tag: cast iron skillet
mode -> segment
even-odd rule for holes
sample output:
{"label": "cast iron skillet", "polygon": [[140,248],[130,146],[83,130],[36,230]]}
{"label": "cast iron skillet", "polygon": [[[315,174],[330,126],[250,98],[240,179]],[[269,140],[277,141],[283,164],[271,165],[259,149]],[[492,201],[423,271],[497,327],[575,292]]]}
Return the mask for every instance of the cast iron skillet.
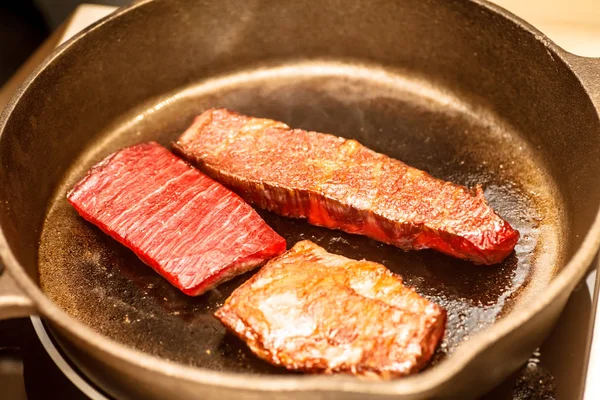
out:
{"label": "cast iron skillet", "polygon": [[[597,249],[600,235],[598,173],[600,169],[599,62],[567,54],[534,29],[499,8],[479,1],[418,0],[394,1],[226,1],[158,0],[144,2],[116,12],[58,49],[32,75],[9,104],[0,121],[0,255],[9,272],[0,279],[0,308],[3,318],[37,312],[44,317],[67,353],[95,382],[118,398],[282,398],[389,397],[400,398],[477,396],[516,369],[546,336]],[[523,235],[513,254],[499,266],[477,266],[427,251],[406,253],[364,238],[323,229],[263,212],[264,218],[292,244],[306,237],[339,254],[381,262],[449,311],[448,332],[429,369],[415,376],[390,382],[371,382],[345,377],[308,376],[292,374],[259,361],[212,317],[212,313],[250,273],[194,299],[177,292],[124,248],[78,217],[65,201],[65,193],[91,165],[119,147],[151,139],[169,145],[201,110],[220,105],[256,116],[274,118],[293,126],[355,138],[368,146],[448,180],[467,185],[483,184],[489,203]]]}

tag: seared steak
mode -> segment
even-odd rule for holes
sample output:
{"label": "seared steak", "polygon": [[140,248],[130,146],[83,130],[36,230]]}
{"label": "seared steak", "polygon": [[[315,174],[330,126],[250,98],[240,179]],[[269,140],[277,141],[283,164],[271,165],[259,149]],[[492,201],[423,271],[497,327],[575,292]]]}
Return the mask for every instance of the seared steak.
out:
{"label": "seared steak", "polygon": [[466,259],[482,264],[493,264],[501,261],[512,251],[520,235],[487,204],[480,185],[473,191],[459,185],[437,179],[422,171],[369,149],[354,140],[349,140],[331,135],[289,128],[282,122],[245,116],[225,109],[211,109],[198,116],[191,127],[181,136],[174,146],[176,152],[217,180],[234,190],[246,200],[259,206],[285,216],[305,218],[312,224],[364,235],[406,250],[431,248],[458,258]]}
{"label": "seared steak", "polygon": [[358,261],[329,253],[310,241],[300,241],[290,250],[269,262],[253,277],[235,290],[215,316],[247,344],[254,353],[264,360],[294,370],[325,373],[342,373],[387,379],[411,374],[424,367],[432,355],[445,330],[446,313],[442,308],[420,296],[414,290],[403,285],[401,277],[392,273],[380,264],[366,261]]}

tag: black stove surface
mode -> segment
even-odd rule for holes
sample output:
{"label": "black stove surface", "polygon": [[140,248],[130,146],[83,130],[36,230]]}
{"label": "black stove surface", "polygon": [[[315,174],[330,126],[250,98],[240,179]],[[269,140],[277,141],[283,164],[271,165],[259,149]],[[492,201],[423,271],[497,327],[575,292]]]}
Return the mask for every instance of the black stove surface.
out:
{"label": "black stove surface", "polygon": [[[65,376],[45,350],[38,337],[29,318],[0,321],[0,398],[8,400],[41,400],[51,399],[74,400],[87,400],[90,398],[84,394]],[[554,378],[543,365],[543,357],[536,355],[519,371],[504,382],[481,400],[523,400],[528,399],[555,400],[555,385]]]}
{"label": "black stove surface", "polygon": [[0,398],[8,400],[45,400],[50,399],[73,400],[88,400],[88,397],[72,384],[49,356],[39,340],[29,318],[0,321],[0,385],[1,391]]}

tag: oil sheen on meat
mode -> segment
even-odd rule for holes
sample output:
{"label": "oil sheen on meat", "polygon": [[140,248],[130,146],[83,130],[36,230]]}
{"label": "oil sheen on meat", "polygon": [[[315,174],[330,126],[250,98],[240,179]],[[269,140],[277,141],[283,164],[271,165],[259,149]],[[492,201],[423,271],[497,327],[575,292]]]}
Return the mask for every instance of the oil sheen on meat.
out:
{"label": "oil sheen on meat", "polygon": [[512,252],[519,237],[518,232],[492,210],[485,200],[482,189],[478,186],[474,190],[435,178],[422,171],[367,148],[356,141],[325,134],[290,128],[282,122],[245,116],[225,109],[211,109],[200,115],[174,145],[175,151],[215,179],[229,187],[251,203],[284,216],[306,218],[312,224],[364,235],[406,250],[433,249],[449,255],[482,264],[492,264],[500,262]]}
{"label": "oil sheen on meat", "polygon": [[418,371],[427,364],[444,333],[446,317],[445,310],[417,294],[414,290],[403,285],[401,277],[391,272],[379,264],[367,261],[358,261],[329,253],[310,241],[300,241],[290,250],[267,263],[259,272],[233,292],[222,307],[215,314],[218,319],[246,343],[255,354],[268,362],[293,370],[318,373],[346,373],[365,377],[387,379],[404,376]]}
{"label": "oil sheen on meat", "polygon": [[152,142],[132,146],[116,152],[92,168],[67,196],[69,201],[81,216],[130,249],[142,260],[184,293],[193,296],[198,295],[226,280],[250,270],[284,251],[286,246],[285,240],[271,229],[252,208],[237,195],[186,163],[158,144]]}

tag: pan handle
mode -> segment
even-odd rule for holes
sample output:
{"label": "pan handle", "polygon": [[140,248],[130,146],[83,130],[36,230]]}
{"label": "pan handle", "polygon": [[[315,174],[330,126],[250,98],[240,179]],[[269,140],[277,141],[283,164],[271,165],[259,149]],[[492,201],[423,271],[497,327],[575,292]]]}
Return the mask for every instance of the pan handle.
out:
{"label": "pan handle", "polygon": [[0,264],[0,320],[29,316],[37,314],[37,312],[33,302],[17,285],[15,281],[8,271]]}
{"label": "pan handle", "polygon": [[584,57],[565,52],[565,55],[568,63],[575,72],[586,89],[597,110],[600,112],[600,57]]}

